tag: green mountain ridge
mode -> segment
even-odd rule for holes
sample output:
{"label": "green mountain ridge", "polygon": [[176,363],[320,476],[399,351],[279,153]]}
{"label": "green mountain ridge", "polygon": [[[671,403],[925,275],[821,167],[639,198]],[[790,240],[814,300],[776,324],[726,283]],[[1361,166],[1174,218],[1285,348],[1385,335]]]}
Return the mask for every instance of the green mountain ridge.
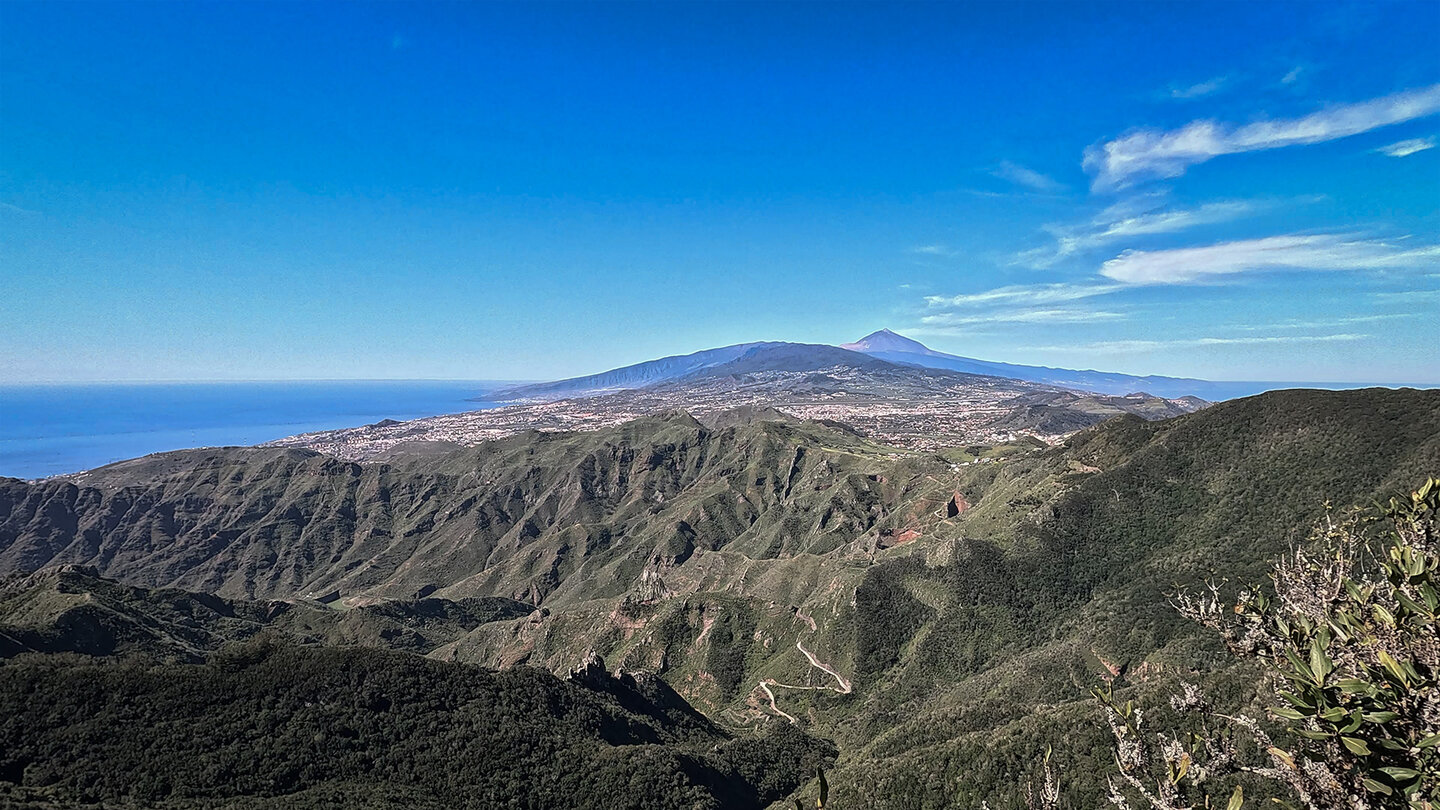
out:
{"label": "green mountain ridge", "polygon": [[515,598],[549,613],[483,622],[428,651],[431,658],[564,671],[593,650],[624,669],[654,672],[714,721],[735,731],[794,724],[837,742],[841,754],[830,779],[835,807],[1023,807],[1021,784],[1048,743],[1065,772],[1067,797],[1081,807],[1101,802],[1110,755],[1087,694],[1104,681],[1141,694],[1161,693],[1182,677],[1213,685],[1231,706],[1254,699],[1254,675],[1233,669],[1215,641],[1180,619],[1166,604],[1167,594],[1212,576],[1258,582],[1276,556],[1331,504],[1361,504],[1440,471],[1440,392],[1371,389],[1349,392],[1284,391],[1228,402],[1162,422],[1119,416],[1047,450],[1030,444],[921,453],[877,445],[845,429],[758,413],[702,422],[676,413],[590,433],[525,435],[464,450],[356,465],[293,449],[190,451],[112,465],[70,482],[0,483],[0,565],[9,571],[73,561],[134,584],[214,591],[238,599],[338,597],[334,607],[360,608],[392,598]]}
{"label": "green mountain ridge", "polygon": [[486,622],[531,616],[533,607],[511,600],[492,596],[455,601],[433,598],[387,600],[340,611],[319,602],[289,601],[247,602],[173,588],[153,589],[124,584],[100,577],[94,568],[65,564],[0,581],[0,659],[30,652],[72,652],[95,656],[142,654],[163,661],[199,663],[227,643],[246,640],[268,631],[292,637],[298,643],[387,648],[424,654],[459,638]]}

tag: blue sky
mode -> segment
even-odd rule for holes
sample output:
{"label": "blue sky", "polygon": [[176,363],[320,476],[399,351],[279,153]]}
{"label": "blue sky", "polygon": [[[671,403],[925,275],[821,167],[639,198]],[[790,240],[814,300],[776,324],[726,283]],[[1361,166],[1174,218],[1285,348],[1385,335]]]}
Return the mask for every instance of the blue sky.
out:
{"label": "blue sky", "polygon": [[0,381],[130,379],[549,378],[759,338],[838,343],[886,326],[953,353],[1004,361],[1227,379],[1440,382],[1440,3],[1006,3],[922,5],[759,4],[104,4],[0,2]]}

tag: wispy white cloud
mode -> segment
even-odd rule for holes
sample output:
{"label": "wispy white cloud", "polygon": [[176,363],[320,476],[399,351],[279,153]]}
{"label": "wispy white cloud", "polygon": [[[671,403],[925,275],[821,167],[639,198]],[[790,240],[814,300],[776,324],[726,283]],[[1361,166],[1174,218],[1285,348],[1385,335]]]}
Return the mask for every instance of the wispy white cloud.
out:
{"label": "wispy white cloud", "polygon": [[1216,93],[1227,84],[1229,77],[1225,76],[1220,76],[1186,87],[1171,87],[1169,95],[1172,99],[1185,100],[1203,97]]}
{"label": "wispy white cloud", "polygon": [[1128,250],[1103,264],[1100,275],[1127,284],[1179,284],[1200,282],[1245,272],[1275,270],[1353,270],[1419,266],[1440,261],[1440,246],[1433,245],[1408,249],[1385,241],[1356,239],[1334,234],[1288,235],[1221,243],[1207,246],[1153,251]]}
{"label": "wispy white cloud", "polygon": [[1120,354],[1146,352],[1171,348],[1220,346],[1254,346],[1317,343],[1351,342],[1367,339],[1371,335],[1342,333],[1338,334],[1299,336],[1295,335],[1238,337],[1234,338],[1214,337],[1162,340],[1124,340],[1026,347],[1030,350],[1079,353],[1103,353]]}
{"label": "wispy white cloud", "polygon": [[994,176],[1041,193],[1056,193],[1066,190],[1065,186],[1052,178],[1046,175],[1010,161],[1002,161],[1000,165],[990,173]]}
{"label": "wispy white cloud", "polygon": [[1177,130],[1142,129],[1086,150],[1083,166],[1094,175],[1094,186],[1098,189],[1122,187],[1140,179],[1181,176],[1188,167],[1223,155],[1317,143],[1354,135],[1440,112],[1440,84],[1357,103],[1335,106],[1300,118],[1258,122],[1241,126],[1197,120]]}
{"label": "wispy white cloud", "polygon": [[1383,146],[1375,150],[1387,156],[1397,158],[1404,157],[1436,147],[1436,138],[1432,137],[1407,139]]}
{"label": "wispy white cloud", "polygon": [[1085,284],[1051,283],[1030,285],[1015,285],[997,288],[981,292],[951,296],[926,296],[924,300],[930,308],[954,308],[984,306],[1006,306],[1049,305],[1080,300],[1113,292],[1123,288],[1120,284]]}
{"label": "wispy white cloud", "polygon": [[1372,293],[1372,297],[1376,300],[1387,303],[1421,303],[1433,301],[1440,303],[1440,289],[1434,290],[1413,290],[1394,292],[1380,292]]}
{"label": "wispy white cloud", "polygon": [[16,214],[31,216],[38,215],[39,212],[8,203],[0,202],[0,211]]}
{"label": "wispy white cloud", "polygon": [[1349,316],[1323,320],[1310,320],[1292,319],[1266,324],[1239,324],[1228,327],[1240,331],[1264,331],[1275,330],[1332,328],[1348,325],[1380,322],[1398,319],[1418,317],[1418,313],[1387,313],[1356,316]]}
{"label": "wispy white cloud", "polygon": [[999,323],[1052,324],[1073,323],[1086,323],[1123,320],[1128,316],[1120,312],[1066,308],[1049,309],[1016,309],[991,311],[980,314],[966,314],[950,312],[926,315],[919,320],[927,326],[958,326]]}
{"label": "wispy white cloud", "polygon": [[1016,255],[1016,263],[1040,269],[1052,266],[1060,260],[1084,251],[1131,238],[1177,232],[1197,227],[1231,221],[1251,214],[1271,203],[1250,201],[1223,201],[1205,204],[1191,209],[1155,210],[1139,213],[1112,206],[1087,224],[1080,226],[1049,225],[1044,227],[1055,239],[1055,245],[1023,251]]}
{"label": "wispy white cloud", "polygon": [[910,248],[910,252],[915,254],[945,257],[953,257],[958,255],[959,252],[947,245],[941,244],[927,244],[925,245],[920,245]]}
{"label": "wispy white cloud", "polygon": [[1284,75],[1280,80],[1281,84],[1290,85],[1299,79],[1304,71],[1303,66],[1297,66]]}

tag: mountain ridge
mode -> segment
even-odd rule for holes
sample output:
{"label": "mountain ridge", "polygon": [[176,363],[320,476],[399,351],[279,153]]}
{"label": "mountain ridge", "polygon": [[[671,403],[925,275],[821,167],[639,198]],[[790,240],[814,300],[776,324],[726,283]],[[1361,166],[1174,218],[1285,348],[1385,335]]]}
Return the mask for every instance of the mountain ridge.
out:
{"label": "mountain ridge", "polygon": [[[1332,390],[1351,390],[1378,386],[1378,383],[1339,383],[1316,381],[1218,381],[1158,375],[1135,375],[1089,369],[1079,370],[988,361],[940,352],[887,329],[880,329],[855,342],[841,346],[896,363],[946,369],[960,372],[1010,378],[1051,386],[1118,396],[1141,392],[1167,399],[1199,398],[1211,402],[1256,395],[1271,390],[1305,388]],[[1396,383],[1384,387],[1436,387],[1432,385],[1408,385]]]}
{"label": "mountain ridge", "polygon": [[223,593],[227,598],[332,597],[334,609],[359,610],[436,586],[425,598],[501,597],[545,609],[479,624],[426,653],[432,659],[564,671],[592,651],[626,670],[652,671],[720,726],[764,730],[795,725],[837,741],[842,755],[829,774],[833,802],[841,806],[1022,806],[1027,769],[1050,740],[1077,807],[1102,803],[1109,740],[1095,725],[1089,689],[1108,683],[1123,695],[1161,696],[1178,681],[1227,684],[1222,710],[1246,708],[1246,673],[1219,668],[1214,642],[1166,608],[1167,593],[1220,575],[1243,583],[1259,579],[1305,525],[1325,515],[1324,503],[1363,504],[1440,467],[1440,391],[1369,389],[1348,392],[1278,391],[1152,422],[1128,414],[1082,429],[1052,448],[1033,443],[921,452],[880,444],[849,431],[752,408],[710,422],[673,412],[590,433],[528,433],[473,448],[370,463],[343,462],[312,452],[271,448],[191,451],[102,468],[72,482],[0,481],[0,568],[93,560],[101,574],[130,582]]}

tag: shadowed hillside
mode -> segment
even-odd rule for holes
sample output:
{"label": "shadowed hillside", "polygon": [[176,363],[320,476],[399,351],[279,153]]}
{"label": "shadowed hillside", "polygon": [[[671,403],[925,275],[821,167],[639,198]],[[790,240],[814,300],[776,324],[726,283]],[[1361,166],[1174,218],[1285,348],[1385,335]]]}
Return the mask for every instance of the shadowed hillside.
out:
{"label": "shadowed hillside", "polygon": [[1350,392],[1284,391],[1230,402],[1163,422],[1120,416],[1045,451],[1022,445],[912,453],[876,445],[845,429],[749,412],[701,423],[679,414],[586,434],[531,434],[468,450],[354,465],[295,450],[222,450],[160,455],[98,470],[76,482],[8,483],[0,491],[5,565],[83,561],[121,579],[245,595],[327,597],[353,610],[385,597],[501,597],[544,606],[549,614],[486,621],[431,650],[430,657],[504,666],[526,663],[559,672],[593,649],[628,670],[653,671],[712,718],[736,728],[795,724],[837,741],[842,755],[830,781],[841,806],[907,807],[1010,806],[1020,801],[1019,784],[1049,741],[1071,742],[1056,754],[1070,800],[1087,807],[1101,800],[1110,748],[1095,723],[1088,690],[1108,681],[1121,690],[1163,691],[1182,677],[1218,686],[1221,706],[1241,707],[1254,697],[1254,675],[1233,669],[1217,645],[1171,611],[1166,594],[1213,576],[1252,581],[1329,503],[1358,504],[1440,470],[1440,392],[1374,389]]}
{"label": "shadowed hillside", "polygon": [[157,665],[143,661],[80,660],[70,656],[27,656],[0,666],[0,781],[22,786],[0,790],[0,800],[123,803],[127,806],[295,808],[349,806],[408,807],[759,808],[790,791],[832,753],[825,744],[787,727],[758,738],[734,739],[689,709],[658,681],[593,674],[580,684],[525,667],[499,672],[382,651],[292,647],[261,639],[221,649],[208,663]]}

